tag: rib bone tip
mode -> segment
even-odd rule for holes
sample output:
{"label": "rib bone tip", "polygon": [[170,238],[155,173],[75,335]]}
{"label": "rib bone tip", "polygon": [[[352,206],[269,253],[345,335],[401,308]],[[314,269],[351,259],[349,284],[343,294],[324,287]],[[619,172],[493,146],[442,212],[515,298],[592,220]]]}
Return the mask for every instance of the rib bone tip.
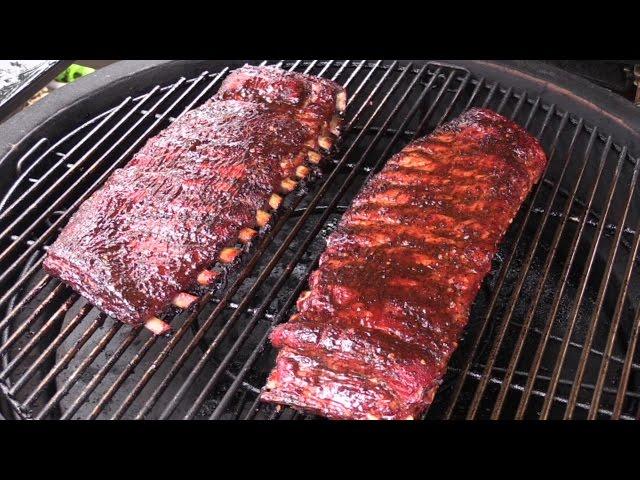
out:
{"label": "rib bone tip", "polygon": [[307,167],[303,165],[299,165],[296,169],[296,176],[301,179],[305,178],[309,175],[310,171],[311,170]]}
{"label": "rib bone tip", "polygon": [[318,143],[320,147],[327,151],[331,150],[331,149],[333,145],[333,140],[331,137],[322,135],[324,136],[318,136]]}
{"label": "rib bone tip", "polygon": [[172,303],[175,306],[182,309],[186,309],[190,307],[193,303],[197,301],[198,297],[185,292],[180,292],[173,298]]}
{"label": "rib bone tip", "polygon": [[171,330],[170,325],[162,320],[154,316],[147,320],[144,325],[147,329],[157,336],[164,335],[168,334]]}
{"label": "rib bone tip", "polygon": [[304,301],[305,300],[311,295],[311,291],[310,290],[306,290],[302,292],[301,293],[298,300],[300,301]]}
{"label": "rib bone tip", "polygon": [[256,220],[257,224],[259,227],[263,227],[269,223],[271,216],[269,213],[263,210],[258,210],[256,216]]}
{"label": "rib bone tip", "polygon": [[235,247],[229,247],[222,249],[222,250],[220,254],[220,260],[225,263],[229,263],[233,262],[240,253],[242,249]]}
{"label": "rib bone tip", "polygon": [[290,178],[286,178],[281,182],[281,186],[283,190],[287,193],[291,192],[295,189],[297,185],[296,181]]}
{"label": "rib bone tip", "polygon": [[282,203],[283,199],[280,195],[276,194],[272,194],[269,200],[269,205],[273,210],[277,210],[280,206]]}
{"label": "rib bone tip", "polygon": [[340,122],[341,124],[340,118],[336,114],[332,119],[330,123],[329,128],[330,132],[337,137],[340,133]]}
{"label": "rib bone tip", "polygon": [[308,159],[310,163],[315,164],[319,164],[322,158],[322,155],[316,151],[310,150],[308,153]]}
{"label": "rib bone tip", "polygon": [[268,390],[269,390],[273,389],[277,387],[277,382],[274,380],[269,380],[267,383],[265,388]]}
{"label": "rib bone tip", "polygon": [[347,102],[347,98],[346,91],[342,90],[336,95],[336,109],[341,113],[342,113],[346,110]]}
{"label": "rib bone tip", "polygon": [[198,275],[197,280],[198,284],[205,286],[210,285],[215,279],[218,275],[218,273],[212,270],[208,270],[206,269],[201,271]]}
{"label": "rib bone tip", "polygon": [[256,236],[258,232],[255,230],[251,228],[244,228],[240,230],[239,235],[239,240],[244,243],[248,243],[249,242]]}

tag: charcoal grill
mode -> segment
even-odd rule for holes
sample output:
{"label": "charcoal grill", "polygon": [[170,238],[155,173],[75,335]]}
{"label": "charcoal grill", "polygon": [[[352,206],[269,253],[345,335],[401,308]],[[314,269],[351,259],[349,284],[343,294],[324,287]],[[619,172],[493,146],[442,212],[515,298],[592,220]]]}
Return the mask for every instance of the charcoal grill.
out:
{"label": "charcoal grill", "polygon": [[310,417],[260,402],[257,396],[276,357],[266,338],[272,326],[287,319],[324,245],[324,241],[367,178],[413,138],[426,133],[472,106],[489,107],[516,120],[539,138],[550,159],[544,178],[525,202],[504,241],[473,308],[468,329],[426,418],[593,418],[636,419],[640,413],[639,294],[640,199],[637,189],[640,118],[632,105],[580,79],[535,62],[317,61],[262,62],[337,80],[350,94],[344,137],[321,177],[289,198],[270,231],[244,254],[242,264],[227,272],[221,289],[207,293],[196,309],[164,315],[175,331],[170,338],[155,338],[146,331],[115,323],[41,269],[42,256],[72,212],[114,169],[124,164],[146,139],[213,94],[229,70],[245,62],[119,62],[58,91],[0,127],[2,162],[0,217],[0,411],[6,418],[33,419],[155,418],[196,419],[301,419]]}

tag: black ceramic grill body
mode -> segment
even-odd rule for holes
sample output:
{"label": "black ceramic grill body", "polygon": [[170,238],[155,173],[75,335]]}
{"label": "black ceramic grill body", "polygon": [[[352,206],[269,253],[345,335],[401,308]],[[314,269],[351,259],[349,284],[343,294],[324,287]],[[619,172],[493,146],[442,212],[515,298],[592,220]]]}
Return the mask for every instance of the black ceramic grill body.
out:
{"label": "black ceramic grill body", "polygon": [[182,113],[212,96],[229,70],[246,62],[186,61],[119,62],[66,86],[1,125],[0,284],[0,391],[2,415],[13,418],[305,418],[300,413],[260,403],[257,397],[275,357],[266,337],[273,325],[286,320],[332,229],[366,179],[414,137],[424,135],[472,106],[488,107],[516,120],[538,138],[551,159],[544,178],[522,207],[503,243],[473,308],[468,329],[426,418],[635,418],[638,413],[639,384],[638,229],[640,220],[636,160],[640,147],[640,119],[632,104],[579,78],[539,62],[439,61],[335,61],[264,61],[332,79],[346,86],[350,96],[343,138],[316,179],[286,201],[270,230],[243,255],[243,261],[225,274],[225,281],[194,310],[165,314],[175,331],[171,338],[157,338],[109,319],[39,268],[45,250],[77,206],[117,167],[123,165],[143,142]]}

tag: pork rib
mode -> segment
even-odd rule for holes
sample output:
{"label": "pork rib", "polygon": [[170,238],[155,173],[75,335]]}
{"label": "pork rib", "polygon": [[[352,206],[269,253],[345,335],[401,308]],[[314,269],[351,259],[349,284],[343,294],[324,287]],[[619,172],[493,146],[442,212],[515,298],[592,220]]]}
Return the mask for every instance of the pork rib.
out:
{"label": "pork rib", "polygon": [[297,303],[298,312],[286,323],[275,328],[270,337],[274,346],[281,349],[261,397],[265,401],[285,404],[303,410],[336,419],[415,419],[431,403],[468,319],[469,311],[501,239],[530,190],[543,173],[547,159],[539,143],[517,124],[491,111],[473,108],[424,138],[412,142],[389,160],[384,169],[366,184],[327,241],[327,247],[309,281],[310,291],[303,292]]}
{"label": "pork rib", "polygon": [[[116,170],[105,183],[82,204],[49,250],[43,265],[47,272],[61,279],[106,313],[125,323],[139,325],[163,311],[172,303],[183,307],[192,304],[194,296],[184,293],[197,284],[206,285],[217,276],[212,268],[217,261],[232,262],[240,252],[235,243],[250,241],[282,201],[280,194],[293,190],[297,184],[296,176],[305,176],[309,170],[303,165],[312,157],[316,162],[321,154],[319,139],[326,137],[334,142],[336,130],[332,128],[343,108],[346,95],[343,89],[333,82],[272,67],[245,66],[229,74],[215,97],[177,119],[172,125],[147,141],[124,168]],[[155,322],[154,331],[163,331],[162,324]]]}

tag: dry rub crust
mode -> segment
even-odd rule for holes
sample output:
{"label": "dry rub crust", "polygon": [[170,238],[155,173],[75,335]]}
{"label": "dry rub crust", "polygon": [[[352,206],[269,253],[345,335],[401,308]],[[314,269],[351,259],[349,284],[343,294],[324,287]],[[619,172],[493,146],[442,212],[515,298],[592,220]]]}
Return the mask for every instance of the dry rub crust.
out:
{"label": "dry rub crust", "polygon": [[317,270],[309,277],[310,291],[304,292],[297,303],[298,311],[288,323],[276,327],[270,337],[274,346],[281,349],[261,398],[266,401],[286,404],[298,409],[337,419],[416,419],[432,401],[468,319],[469,311],[502,237],[534,184],[540,179],[548,160],[538,142],[517,124],[489,110],[472,109],[425,138],[414,141],[389,160],[384,169],[363,188],[328,240]]}

